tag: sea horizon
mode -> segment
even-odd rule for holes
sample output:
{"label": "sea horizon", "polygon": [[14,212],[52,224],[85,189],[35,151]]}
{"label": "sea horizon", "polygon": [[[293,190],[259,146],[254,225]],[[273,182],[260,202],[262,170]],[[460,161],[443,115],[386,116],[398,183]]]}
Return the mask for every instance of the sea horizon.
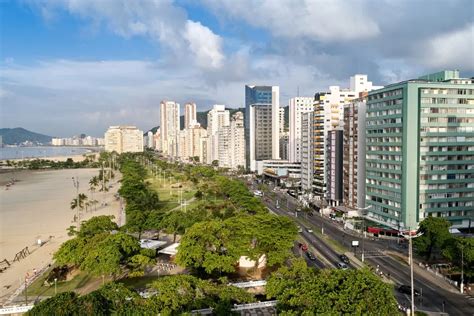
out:
{"label": "sea horizon", "polygon": [[39,158],[82,155],[82,154],[100,151],[102,148],[100,147],[74,146],[30,146],[26,147],[18,146],[9,146],[0,148],[0,160],[16,159]]}

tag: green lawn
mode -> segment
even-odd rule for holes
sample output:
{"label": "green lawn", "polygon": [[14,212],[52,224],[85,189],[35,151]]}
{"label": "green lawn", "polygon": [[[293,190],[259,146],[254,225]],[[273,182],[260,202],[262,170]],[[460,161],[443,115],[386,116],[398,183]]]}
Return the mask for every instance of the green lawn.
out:
{"label": "green lawn", "polygon": [[155,190],[158,193],[160,201],[165,202],[173,202],[178,203],[180,191],[182,191],[182,197],[184,200],[188,200],[192,198],[196,192],[195,187],[189,182],[181,182],[182,188],[172,188],[173,186],[177,186],[177,182],[170,185],[167,181],[163,184],[158,178],[147,178],[147,180],[150,184],[151,188]]}
{"label": "green lawn", "polygon": [[[62,281],[57,283],[57,293],[71,291],[75,290],[84,286],[89,282],[97,280],[98,278],[93,277],[89,274],[84,272],[79,272],[72,280],[68,281]],[[53,267],[48,270],[39,278],[30,285],[27,290],[28,296],[53,296],[55,293],[55,288],[54,284],[51,286],[44,286],[44,282],[49,273],[53,268]],[[20,295],[24,297],[24,292]]]}
{"label": "green lawn", "polygon": [[154,281],[158,280],[161,276],[144,276],[142,277],[126,278],[116,281],[123,284],[127,287],[134,289],[145,288]]}

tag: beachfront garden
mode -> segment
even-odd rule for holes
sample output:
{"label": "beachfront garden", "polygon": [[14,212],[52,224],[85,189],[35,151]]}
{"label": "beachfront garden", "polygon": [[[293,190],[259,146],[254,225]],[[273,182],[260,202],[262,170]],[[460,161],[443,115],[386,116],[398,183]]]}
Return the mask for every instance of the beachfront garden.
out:
{"label": "beachfront garden", "polygon": [[[101,277],[105,285],[85,295],[69,292],[64,292],[42,302],[29,312],[33,315],[50,314],[72,314],[76,311],[91,314],[180,314],[196,309],[212,307],[216,314],[229,314],[233,304],[252,302],[257,299],[245,290],[227,285],[230,280],[238,280],[237,268],[240,259],[245,258],[254,264],[245,277],[254,276],[274,278],[276,283],[279,275],[294,266],[301,270],[305,262],[295,264],[292,258],[291,249],[298,233],[296,227],[288,218],[271,214],[240,180],[221,175],[220,171],[208,166],[187,165],[156,160],[146,154],[125,154],[118,158],[122,179],[119,193],[126,203],[127,224],[120,228],[107,216],[96,217],[82,224],[78,231],[73,231],[74,238],[63,244],[55,255],[56,264],[93,276],[96,280]],[[182,275],[152,276],[148,273],[156,263],[154,250],[140,248],[139,240],[143,234],[151,232],[158,236],[164,233],[181,242],[174,263],[186,269]],[[372,314],[375,309],[391,311],[394,304],[393,296],[387,295],[383,308],[373,296],[379,294],[364,287],[351,288],[355,297],[372,298],[374,304],[363,309],[355,304],[343,307],[339,304],[328,302],[324,309],[334,313],[350,313],[351,311]],[[364,277],[364,272],[339,272],[338,277],[347,281],[343,286],[334,285],[329,296],[347,292],[347,285]],[[268,299],[277,298],[283,302],[286,292],[279,292],[276,284],[267,294]],[[144,299],[132,289],[146,286],[149,297]],[[328,279],[329,273],[320,273],[311,277],[322,278],[331,284],[340,281]],[[292,304],[285,303],[280,310],[298,311]],[[262,261],[266,263],[265,274],[259,266]],[[386,289],[380,281],[370,279],[380,285],[377,289]],[[307,306],[317,311],[319,305]],[[376,313],[380,315],[391,313]]]}

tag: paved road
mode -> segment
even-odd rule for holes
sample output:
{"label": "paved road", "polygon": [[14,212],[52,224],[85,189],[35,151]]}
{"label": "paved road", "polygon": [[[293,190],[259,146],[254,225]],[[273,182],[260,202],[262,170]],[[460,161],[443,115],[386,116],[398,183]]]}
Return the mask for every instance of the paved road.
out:
{"label": "paved road", "polygon": [[[445,312],[451,315],[474,315],[474,301],[468,300],[466,296],[458,293],[452,293],[446,289],[451,286],[447,284],[443,288],[434,283],[420,274],[415,272],[414,277],[415,288],[421,292],[422,296],[418,297],[415,302],[417,309],[436,312]],[[390,277],[397,285],[404,284],[410,284],[410,273],[409,266],[389,256],[383,255],[383,251],[388,249],[400,251],[402,250],[393,242],[381,240],[376,241],[368,239],[364,239],[364,246],[365,250],[368,254],[366,262],[375,267],[379,266],[379,270]],[[334,221],[317,215],[304,218],[311,224],[320,229],[324,227],[324,233],[348,248],[351,240],[358,240],[360,245],[362,245],[362,237],[349,231],[345,232]],[[297,207],[297,201],[283,193],[275,192],[280,202],[280,206],[279,210],[275,208],[276,201],[267,197],[263,198],[264,203],[277,213],[288,216],[298,221],[294,216],[294,211]],[[337,262],[337,253],[333,250],[320,238],[313,235],[311,239],[313,245],[333,264]],[[410,301],[409,296],[394,291],[399,303],[408,306]],[[288,202],[281,203],[282,202],[288,200]]]}

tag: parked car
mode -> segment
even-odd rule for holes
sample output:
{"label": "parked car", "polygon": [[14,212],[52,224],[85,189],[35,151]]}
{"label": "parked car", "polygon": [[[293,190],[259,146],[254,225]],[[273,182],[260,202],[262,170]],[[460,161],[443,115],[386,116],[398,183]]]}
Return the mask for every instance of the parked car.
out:
{"label": "parked car", "polygon": [[299,248],[301,248],[303,252],[306,252],[308,250],[308,246],[307,245],[303,243],[299,243]]}
{"label": "parked car", "polygon": [[339,257],[343,263],[349,264],[350,262],[349,258],[344,254],[341,254]]}
{"label": "parked car", "polygon": [[299,225],[298,227],[298,233],[302,233],[303,231],[303,230]]}
{"label": "parked car", "polygon": [[317,260],[315,256],[312,252],[308,251],[309,252],[306,252],[307,257],[311,260],[314,261],[316,261]]}
{"label": "parked car", "polygon": [[[407,285],[401,285],[398,289],[399,292],[405,294],[411,295],[411,286]],[[416,290],[416,287],[414,290],[414,295],[416,296],[420,296],[420,292]]]}
{"label": "parked car", "polygon": [[337,264],[337,268],[343,270],[347,270],[348,268],[347,264],[343,262],[338,262]]}
{"label": "parked car", "polygon": [[309,228],[307,228],[307,232],[309,233],[313,233],[313,230]]}
{"label": "parked car", "polygon": [[263,193],[261,191],[257,190],[255,191],[254,192],[254,196],[257,196],[262,197],[263,195]]}

